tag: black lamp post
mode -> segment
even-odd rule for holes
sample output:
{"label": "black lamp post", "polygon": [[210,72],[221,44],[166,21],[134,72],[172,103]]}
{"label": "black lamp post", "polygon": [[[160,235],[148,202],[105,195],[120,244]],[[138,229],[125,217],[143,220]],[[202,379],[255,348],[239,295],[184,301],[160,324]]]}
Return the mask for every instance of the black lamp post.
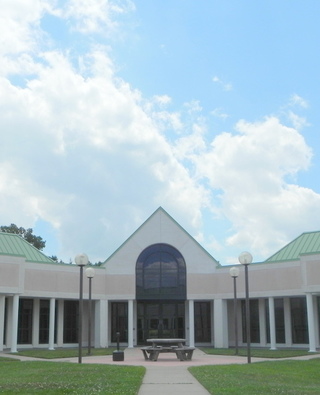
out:
{"label": "black lamp post", "polygon": [[230,276],[233,278],[234,292],[234,321],[235,341],[235,355],[238,355],[238,329],[237,310],[237,297],[236,280],[239,275],[239,268],[237,267],[232,267],[229,272],[230,272]]}
{"label": "black lamp post", "polygon": [[250,314],[249,293],[249,285],[248,272],[248,268],[249,264],[251,264],[253,259],[252,255],[248,252],[242,252],[238,258],[240,263],[245,266],[245,283],[246,305],[246,326],[247,348],[247,362],[251,364],[251,352],[250,348],[251,344],[250,323]]}
{"label": "black lamp post", "polygon": [[86,276],[89,280],[89,300],[88,317],[89,315],[88,322],[88,355],[91,355],[91,338],[92,318],[92,280],[94,276],[95,272],[94,268],[90,267],[88,267],[85,271]]}
{"label": "black lamp post", "polygon": [[79,344],[78,359],[78,363],[82,363],[82,328],[83,306],[83,267],[87,265],[89,261],[88,257],[86,254],[82,253],[83,254],[78,254],[75,258],[76,265],[80,267],[80,277],[79,298],[79,323],[78,334],[79,340],[78,338]]}

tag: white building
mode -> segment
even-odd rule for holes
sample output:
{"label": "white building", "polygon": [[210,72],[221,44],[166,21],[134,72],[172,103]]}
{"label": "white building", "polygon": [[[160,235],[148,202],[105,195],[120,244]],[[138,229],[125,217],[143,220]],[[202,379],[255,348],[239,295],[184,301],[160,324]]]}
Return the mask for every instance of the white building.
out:
{"label": "white building", "polygon": [[[106,347],[116,343],[116,333],[120,332],[121,345],[131,347],[144,344],[146,339],[152,337],[186,337],[188,345],[210,345],[218,348],[234,346],[234,289],[228,266],[222,266],[171,217],[160,207],[154,214],[99,267],[95,267],[95,275],[92,281],[93,321],[92,344],[96,347]],[[79,298],[79,269],[76,265],[56,264],[17,235],[0,232],[0,349],[16,350],[27,347],[41,347],[50,348],[75,346],[78,342]],[[303,234],[264,262],[250,264],[249,269],[251,340],[253,346],[268,347],[274,349],[278,347],[303,347],[315,352],[319,345],[320,275],[320,231]],[[243,347],[246,343],[245,316],[245,287],[244,268],[239,266],[240,272],[237,282],[238,344]],[[88,342],[88,280],[84,277],[83,345]]]}

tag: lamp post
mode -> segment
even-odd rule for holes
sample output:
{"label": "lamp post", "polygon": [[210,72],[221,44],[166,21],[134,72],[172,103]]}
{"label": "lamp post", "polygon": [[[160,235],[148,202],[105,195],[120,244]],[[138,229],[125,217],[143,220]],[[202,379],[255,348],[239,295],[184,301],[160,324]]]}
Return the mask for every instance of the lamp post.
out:
{"label": "lamp post", "polygon": [[91,355],[91,337],[92,317],[92,278],[94,277],[95,273],[95,272],[94,268],[90,267],[89,267],[85,270],[85,274],[86,276],[89,280],[89,304],[88,313],[89,317],[88,322],[88,355]]}
{"label": "lamp post", "polygon": [[247,353],[247,362],[251,364],[251,358],[250,345],[251,341],[250,328],[250,315],[249,294],[249,290],[248,269],[248,265],[252,263],[253,258],[251,254],[250,253],[245,251],[240,254],[239,258],[238,258],[240,263],[245,266],[245,283],[246,305],[246,321]]}
{"label": "lamp post", "polygon": [[231,277],[233,278],[234,292],[234,324],[235,330],[234,328],[235,334],[235,355],[238,355],[238,331],[237,312],[237,297],[236,280],[239,275],[239,268],[237,267],[232,267],[229,272]]}
{"label": "lamp post", "polygon": [[78,363],[82,363],[82,327],[83,305],[83,267],[87,265],[89,261],[88,257],[86,254],[82,253],[83,254],[78,254],[75,258],[76,265],[80,267],[80,278],[79,299],[79,319],[78,338],[79,344],[78,359]]}

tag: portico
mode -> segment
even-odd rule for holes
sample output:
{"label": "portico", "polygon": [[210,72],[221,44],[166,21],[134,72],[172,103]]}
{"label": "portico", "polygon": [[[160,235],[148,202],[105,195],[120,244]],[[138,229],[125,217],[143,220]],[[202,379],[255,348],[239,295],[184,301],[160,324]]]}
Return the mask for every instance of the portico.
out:
{"label": "portico", "polygon": [[[120,332],[120,343],[129,347],[144,345],[149,338],[184,338],[189,347],[208,345],[216,347],[235,347],[233,284],[229,274],[230,267],[221,265],[209,254],[163,209],[159,208],[153,215],[100,266],[95,267],[92,291],[92,307],[93,329],[91,335],[92,346],[105,347],[116,344],[116,333]],[[26,347],[42,347],[50,349],[76,346],[78,341],[79,307],[79,273],[75,265],[57,264],[16,235],[1,233],[0,246],[0,350],[7,349],[13,352]],[[249,270],[250,282],[251,340],[253,346],[275,349],[279,347],[302,347],[314,352],[319,346],[320,264],[320,231],[303,234],[264,262],[252,263]],[[238,293],[236,314],[239,325],[238,344],[243,348],[246,344],[245,317],[245,285],[243,268],[239,267],[237,286]],[[84,281],[84,291],[83,322],[88,320],[89,295],[88,282]],[[82,338],[84,347],[88,341],[88,328],[84,324]]]}

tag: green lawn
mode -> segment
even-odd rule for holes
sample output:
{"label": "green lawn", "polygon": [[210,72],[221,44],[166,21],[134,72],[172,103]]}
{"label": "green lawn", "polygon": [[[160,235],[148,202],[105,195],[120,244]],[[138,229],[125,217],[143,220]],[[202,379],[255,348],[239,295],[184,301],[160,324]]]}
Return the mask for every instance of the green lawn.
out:
{"label": "green lawn", "polygon": [[236,395],[267,395],[274,394],[297,395],[319,395],[320,391],[320,358],[304,361],[285,360],[287,361],[271,361],[240,365],[218,365],[212,366],[190,367],[189,370],[195,377],[211,394],[218,395],[225,395],[229,394]]}
{"label": "green lawn", "polygon": [[[31,357],[36,358],[50,359],[61,358],[70,358],[78,356],[78,348],[72,348],[68,349],[62,348],[53,350],[43,349],[31,349],[20,351],[13,355],[19,355]],[[107,355],[111,355],[116,348],[91,348],[91,355],[94,356]],[[87,356],[87,349],[83,348],[82,351],[82,357]]]}
{"label": "green lawn", "polygon": [[0,393],[7,394],[72,394],[87,395],[91,394],[136,395],[140,387],[145,371],[145,367],[104,365],[92,364],[80,364],[59,362],[39,361],[31,362],[27,361],[23,362],[10,360],[10,362],[0,361]]}
{"label": "green lawn", "polygon": [[[18,361],[11,358],[1,358],[0,363],[0,393],[9,394],[92,394],[98,393],[105,394],[118,394],[133,395],[138,393],[145,371],[144,367],[92,364],[77,364],[64,362],[36,361]],[[190,367],[189,369],[199,382],[203,384],[211,394],[255,395],[272,394],[299,395],[320,394],[320,357],[306,361],[298,361],[294,360],[259,362],[260,363]],[[69,358],[78,356],[78,349],[58,349],[51,351],[42,349],[40,350],[27,350],[14,354],[38,358]],[[271,351],[267,349],[251,349],[252,357],[277,358],[291,358],[301,355],[311,355],[307,350],[281,350]],[[208,354],[234,355],[234,349],[222,349],[202,348]],[[92,355],[111,355],[114,349],[92,349]],[[246,349],[239,349],[239,355],[246,355]],[[86,355],[85,348],[82,355]]]}
{"label": "green lawn", "polygon": [[[313,354],[306,350],[301,350],[283,349],[271,350],[264,348],[254,348],[250,350],[252,357],[267,358],[288,358]],[[235,355],[235,350],[231,348],[210,348],[204,347],[200,348],[204,353],[215,355]],[[247,356],[247,348],[239,348],[238,356]]]}

